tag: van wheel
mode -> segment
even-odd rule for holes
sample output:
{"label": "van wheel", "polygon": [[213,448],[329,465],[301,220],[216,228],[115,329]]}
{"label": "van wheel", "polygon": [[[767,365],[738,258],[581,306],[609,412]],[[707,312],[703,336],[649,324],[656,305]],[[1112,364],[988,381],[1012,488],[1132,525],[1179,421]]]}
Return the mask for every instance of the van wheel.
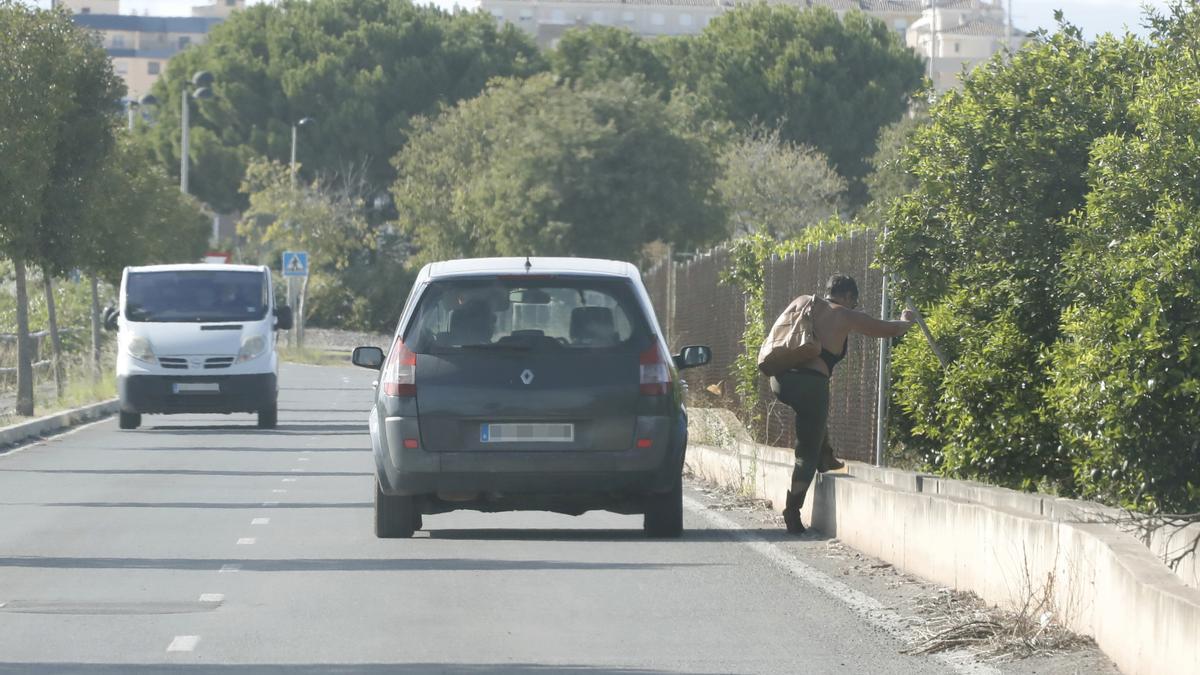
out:
{"label": "van wheel", "polygon": [[667,493],[648,495],[644,516],[644,530],[647,536],[657,538],[677,538],[681,536],[683,531],[682,478],[681,473],[675,480],[673,487]]}
{"label": "van wheel", "polygon": [[411,538],[419,525],[421,515],[415,511],[414,499],[409,496],[392,496],[384,494],[377,479],[376,485],[374,509],[376,537],[381,539],[394,538]]}
{"label": "van wheel", "polygon": [[265,408],[258,411],[257,416],[257,427],[261,429],[274,429],[277,425],[277,404],[272,404],[269,408]]}
{"label": "van wheel", "polygon": [[119,428],[123,430],[130,430],[137,429],[141,424],[141,413],[129,413],[121,411],[123,412],[119,412]]}

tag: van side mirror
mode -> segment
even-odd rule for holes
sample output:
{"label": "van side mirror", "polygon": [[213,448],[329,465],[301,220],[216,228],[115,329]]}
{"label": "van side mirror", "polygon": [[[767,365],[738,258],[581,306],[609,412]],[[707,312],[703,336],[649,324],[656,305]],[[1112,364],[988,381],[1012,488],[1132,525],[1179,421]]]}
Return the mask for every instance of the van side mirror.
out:
{"label": "van side mirror", "polygon": [[285,305],[276,307],[275,311],[276,319],[276,330],[291,330],[294,324],[293,313],[291,307]]}
{"label": "van side mirror", "polygon": [[102,321],[104,329],[108,331],[114,331],[118,330],[119,324],[119,313],[114,307],[105,307],[102,313]]}
{"label": "van side mirror", "polygon": [[710,363],[712,358],[712,351],[710,347],[706,346],[688,346],[683,348],[679,354],[673,357],[675,364],[678,369],[684,369],[697,367],[706,365]]}
{"label": "van side mirror", "polygon": [[383,350],[377,347],[358,347],[354,349],[352,356],[352,363],[357,366],[371,369],[378,370],[382,367],[384,360],[384,355]]}

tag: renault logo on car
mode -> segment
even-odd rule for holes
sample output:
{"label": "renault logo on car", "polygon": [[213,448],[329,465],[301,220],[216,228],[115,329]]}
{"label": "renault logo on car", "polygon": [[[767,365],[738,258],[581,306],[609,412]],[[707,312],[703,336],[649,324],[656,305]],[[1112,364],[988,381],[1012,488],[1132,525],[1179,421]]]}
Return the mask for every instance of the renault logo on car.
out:
{"label": "renault logo on car", "polygon": [[534,374],[531,370],[527,369],[522,372],[520,377],[521,381],[526,385],[530,385],[534,379]]}

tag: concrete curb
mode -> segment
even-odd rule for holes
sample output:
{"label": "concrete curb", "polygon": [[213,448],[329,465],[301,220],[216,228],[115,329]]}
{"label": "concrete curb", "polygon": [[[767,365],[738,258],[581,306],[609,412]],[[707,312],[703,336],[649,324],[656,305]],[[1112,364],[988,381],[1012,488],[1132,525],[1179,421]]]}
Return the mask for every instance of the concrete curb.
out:
{"label": "concrete curb", "polygon": [[62,431],[81,423],[91,421],[112,415],[119,411],[119,400],[115,398],[102,402],[57,413],[0,429],[0,454],[7,452],[14,446],[29,440]]}
{"label": "concrete curb", "polygon": [[[857,549],[924,578],[959,590],[972,591],[991,604],[1019,610],[1032,595],[1049,599],[1059,620],[1076,632],[1093,637],[1104,652],[1126,673],[1200,673],[1200,590],[1188,586],[1139,541],[1113,525],[1094,521],[1104,507],[906,472],[848,463],[848,473],[820,475],[805,506],[805,522]],[[721,484],[738,487],[780,506],[791,481],[792,451],[753,444],[734,430],[722,435],[728,447],[689,445],[687,463],[696,476]]]}

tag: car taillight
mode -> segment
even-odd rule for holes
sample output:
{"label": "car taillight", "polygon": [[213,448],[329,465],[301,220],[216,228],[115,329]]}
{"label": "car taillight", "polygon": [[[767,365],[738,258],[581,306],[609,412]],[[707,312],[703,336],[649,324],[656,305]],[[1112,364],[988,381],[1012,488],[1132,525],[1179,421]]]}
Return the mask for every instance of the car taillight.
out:
{"label": "car taillight", "polygon": [[640,391],[642,395],[653,396],[667,395],[670,391],[671,385],[670,368],[660,345],[656,341],[640,355]]}
{"label": "car taillight", "polygon": [[402,340],[397,340],[385,365],[381,378],[382,388],[385,395],[399,397],[413,397],[417,394],[415,372],[417,360],[416,354],[406,347]]}

